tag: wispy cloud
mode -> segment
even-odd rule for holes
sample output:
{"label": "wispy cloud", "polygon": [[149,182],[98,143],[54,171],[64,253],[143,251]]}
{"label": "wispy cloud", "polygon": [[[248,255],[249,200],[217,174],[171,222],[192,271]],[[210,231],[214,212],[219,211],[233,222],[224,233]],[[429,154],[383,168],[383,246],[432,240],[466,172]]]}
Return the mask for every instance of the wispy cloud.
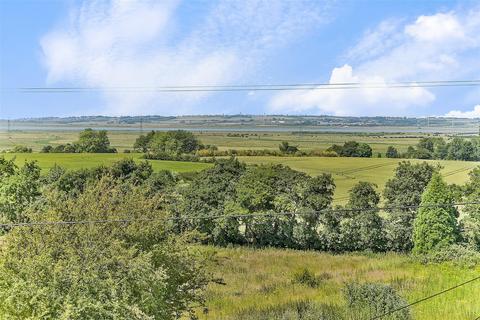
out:
{"label": "wispy cloud", "polygon": [[[348,82],[364,82],[393,83],[401,81],[420,81],[445,79],[477,78],[480,71],[480,63],[478,59],[480,52],[480,10],[473,9],[467,12],[443,12],[428,16],[420,16],[413,21],[387,20],[379,24],[376,29],[368,31],[345,55],[346,63],[343,67],[333,68],[329,83]],[[391,89],[322,90],[279,94],[270,101],[270,109],[277,112],[301,112],[324,113],[343,115],[402,115],[418,113],[418,107],[428,106],[437,98],[434,91],[419,87]]]}
{"label": "wispy cloud", "polygon": [[[48,74],[48,83],[59,83],[63,82],[103,88],[107,87],[181,85],[196,85],[200,84],[223,85],[238,81],[259,67],[259,62],[277,49],[285,45],[326,20],[326,7],[318,2],[270,0],[220,1],[213,4],[207,13],[189,26],[181,26],[188,31],[180,34],[177,27],[181,21],[178,16],[182,3],[176,0],[156,1],[117,1],[86,2],[72,10],[67,21],[44,36],[40,41]],[[192,113],[194,106],[196,112],[209,112],[208,108],[198,106],[198,102],[210,93],[168,94],[161,95],[150,92],[118,92],[104,91],[106,107],[105,113],[116,114],[177,113]]]}

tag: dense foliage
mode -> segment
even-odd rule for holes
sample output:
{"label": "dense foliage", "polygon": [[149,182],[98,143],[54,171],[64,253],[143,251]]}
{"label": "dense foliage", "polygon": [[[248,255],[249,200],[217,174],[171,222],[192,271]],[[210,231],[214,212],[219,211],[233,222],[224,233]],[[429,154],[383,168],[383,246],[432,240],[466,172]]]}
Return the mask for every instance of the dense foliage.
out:
{"label": "dense foliage", "polygon": [[187,233],[180,236],[173,231],[164,207],[166,190],[175,184],[176,178],[168,172],[153,173],[149,163],[134,164],[133,160],[123,160],[110,167],[101,167],[90,170],[66,171],[56,166],[45,176],[39,179],[39,171],[34,163],[27,163],[23,168],[17,168],[11,162],[1,159],[0,174],[5,193],[0,194],[5,219],[12,222],[31,221],[96,221],[134,219],[128,223],[88,223],[69,226],[55,225],[43,225],[25,229],[21,228],[5,229],[6,234],[1,238],[0,263],[0,315],[9,319],[176,319],[182,314],[192,312],[193,303],[203,304],[202,290],[210,280],[198,260],[206,261],[189,246]]}
{"label": "dense foliage", "polygon": [[413,224],[417,211],[417,207],[421,202],[422,195],[433,174],[439,171],[439,168],[431,165],[425,162],[416,164],[408,162],[401,162],[395,170],[395,175],[387,181],[384,191],[384,197],[387,207],[390,207],[386,229],[389,249],[397,251],[410,251],[413,246],[412,238]]}
{"label": "dense foliage", "polygon": [[[439,174],[434,174],[422,196],[421,206],[415,219],[414,224],[413,236],[414,246],[413,251],[416,253],[426,253],[447,247],[455,243],[458,239],[459,235],[457,221],[458,214],[455,207],[451,204],[454,202],[453,196]],[[442,206],[433,207],[436,204]]]}
{"label": "dense foliage", "polygon": [[164,132],[158,131],[152,131],[145,135],[141,135],[134,143],[134,150],[142,152],[156,154],[166,154],[170,155],[191,154],[200,149],[201,147],[199,140],[191,132],[183,130],[175,130],[173,131],[168,131]]}
{"label": "dense foliage", "polygon": [[369,145],[365,143],[361,143],[354,141],[345,142],[343,146],[337,145],[335,144],[326,150],[328,151],[332,151],[336,153],[340,156],[347,157],[372,157],[372,149]]}
{"label": "dense foliage", "polygon": [[79,133],[79,138],[76,142],[72,143],[62,144],[55,146],[47,145],[42,148],[41,152],[44,153],[115,153],[118,151],[114,148],[110,147],[110,142],[106,130],[95,130],[88,128]]}

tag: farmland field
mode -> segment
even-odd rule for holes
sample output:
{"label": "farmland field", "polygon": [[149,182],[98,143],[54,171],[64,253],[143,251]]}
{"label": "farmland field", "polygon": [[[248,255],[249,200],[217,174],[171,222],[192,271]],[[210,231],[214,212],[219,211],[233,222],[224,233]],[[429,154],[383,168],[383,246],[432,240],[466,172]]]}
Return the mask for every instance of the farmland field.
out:
{"label": "farmland field", "polygon": [[[216,249],[222,268],[216,268],[215,275],[222,278],[227,285],[211,284],[207,292],[207,306],[209,310],[207,314],[199,313],[200,319],[234,319],[240,315],[247,315],[254,310],[279,307],[293,301],[308,300],[340,306],[345,303],[341,293],[345,283],[351,281],[368,281],[388,283],[398,290],[410,303],[417,300],[477,276],[480,268],[473,269],[445,264],[423,265],[405,255],[395,254],[372,254],[366,255],[356,254],[334,255],[319,252],[271,249],[232,248],[230,249]],[[465,286],[412,307],[412,312],[415,320],[457,320],[474,319],[480,315],[480,304],[478,300],[480,293],[480,282],[474,282]],[[294,274],[305,268],[317,275],[326,274],[330,275],[316,289],[292,282]]]}
{"label": "farmland field", "polygon": [[[7,159],[15,158],[16,165],[21,165],[26,161],[36,160],[42,170],[47,170],[53,167],[55,164],[68,169],[92,168],[101,165],[109,165],[116,161],[127,158],[132,158],[136,161],[142,161],[141,154],[91,154],[87,153],[73,154],[62,153],[52,154],[35,153],[27,154],[6,154],[3,156]],[[184,172],[201,170],[211,166],[210,164],[202,163],[155,160],[149,160],[152,166],[155,171],[162,170],[169,170],[177,172]]]}
{"label": "farmland field", "polygon": [[[385,133],[372,134],[350,133],[276,132],[220,132],[198,131],[194,133],[202,143],[216,145],[220,150],[233,149],[278,149],[278,145],[283,141],[287,141],[305,151],[316,149],[324,150],[333,144],[342,144],[346,141],[353,140],[370,144],[374,153],[385,153],[388,146],[393,145],[403,153],[410,145],[415,145],[423,134]],[[17,145],[22,145],[30,147],[35,151],[40,151],[42,147],[48,144],[54,145],[70,143],[78,139],[78,131],[28,131],[14,130],[9,132],[0,130],[0,150],[12,148]],[[125,149],[131,149],[136,138],[140,135],[140,131],[109,131],[108,135],[112,146],[116,148],[121,152]]]}
{"label": "farmland field", "polygon": [[[402,160],[396,159],[374,158],[344,158],[340,157],[336,158],[314,157],[239,157],[240,160],[250,164],[271,163],[282,164],[311,175],[316,175],[324,173],[331,173],[335,181],[337,187],[335,195],[336,202],[343,203],[347,198],[348,192],[357,182],[362,181],[373,182],[382,190],[387,180],[392,177],[397,164]],[[480,164],[479,162],[452,161],[440,160],[422,160],[410,159],[409,161],[415,163],[426,161],[432,164],[438,164],[442,166],[441,173],[448,183],[463,184],[468,178],[468,172]]]}

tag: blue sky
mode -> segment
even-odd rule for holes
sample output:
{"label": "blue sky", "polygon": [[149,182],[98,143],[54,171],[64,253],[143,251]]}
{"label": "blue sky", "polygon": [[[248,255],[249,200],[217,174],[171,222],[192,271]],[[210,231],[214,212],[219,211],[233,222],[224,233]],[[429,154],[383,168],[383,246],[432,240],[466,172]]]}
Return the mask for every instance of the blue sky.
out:
{"label": "blue sky", "polygon": [[188,93],[116,92],[102,90],[85,93],[22,93],[7,88],[55,86],[106,87],[127,86],[210,85],[351,82],[382,82],[480,79],[480,3],[476,1],[372,1],[362,0],[326,1],[281,0],[203,1],[199,0],[131,1],[88,1],[2,0],[0,4],[1,77],[0,118],[82,115],[129,115],[226,114],[247,113],[416,116],[437,115],[480,117],[480,88],[436,88],[321,90],[285,92]]}

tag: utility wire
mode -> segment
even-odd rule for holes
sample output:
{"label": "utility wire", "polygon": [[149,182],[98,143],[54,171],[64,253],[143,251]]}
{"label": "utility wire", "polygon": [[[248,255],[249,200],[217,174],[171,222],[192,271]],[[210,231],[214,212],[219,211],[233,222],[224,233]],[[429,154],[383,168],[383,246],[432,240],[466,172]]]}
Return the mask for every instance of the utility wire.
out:
{"label": "utility wire", "polygon": [[[375,320],[380,319],[387,316],[399,311],[403,310],[412,306],[428,300],[443,294],[475,281],[480,279],[480,276],[477,276],[477,277],[456,285],[452,287],[445,289],[444,290],[423,298],[415,301],[406,305],[390,311],[380,315],[378,315],[370,319],[371,320]],[[476,319],[480,319],[480,317]]]}
{"label": "utility wire", "polygon": [[[460,203],[436,204],[429,204],[410,206],[394,206],[365,208],[346,208],[328,209],[317,211],[302,212],[256,213],[234,214],[227,215],[223,214],[219,215],[203,216],[184,216],[170,217],[162,218],[166,221],[189,221],[228,218],[239,218],[262,217],[289,216],[301,216],[324,213],[357,212],[368,210],[393,210],[397,209],[402,210],[430,207],[435,208],[453,206],[480,205],[480,202],[458,202]],[[137,222],[145,222],[161,220],[161,218],[137,218],[133,219],[110,219],[88,220],[56,221],[42,221],[18,223],[8,223],[0,224],[0,228],[28,227],[47,226],[81,225],[90,224],[126,223]]]}
{"label": "utility wire", "polygon": [[360,89],[410,88],[421,87],[451,87],[480,86],[480,80],[445,80],[442,81],[392,82],[367,82],[363,83],[357,82],[333,83],[310,83],[278,84],[262,84],[240,85],[190,85],[168,86],[118,86],[96,87],[29,87],[5,88],[3,89],[18,91],[22,93],[76,93],[101,91],[134,92],[224,92],[247,91],[286,91],[309,90],[331,90]]}

